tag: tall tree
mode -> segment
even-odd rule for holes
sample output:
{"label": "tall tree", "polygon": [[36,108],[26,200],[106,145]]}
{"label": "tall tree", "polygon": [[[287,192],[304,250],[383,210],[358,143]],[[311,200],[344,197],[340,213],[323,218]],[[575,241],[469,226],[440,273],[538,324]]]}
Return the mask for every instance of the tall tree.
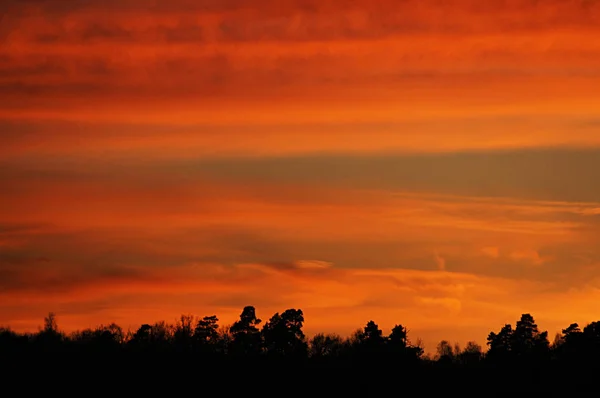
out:
{"label": "tall tree", "polygon": [[357,353],[360,355],[378,355],[384,353],[384,347],[385,339],[381,330],[377,324],[371,319],[360,332],[357,336],[358,338]]}
{"label": "tall tree", "polygon": [[52,351],[56,350],[63,342],[64,335],[59,331],[57,324],[55,313],[51,312],[44,319],[44,324],[38,333],[35,339],[37,344],[42,347],[43,350]]}
{"label": "tall tree", "polygon": [[131,347],[134,347],[139,349],[148,347],[151,343],[152,337],[151,335],[152,331],[152,326],[149,324],[142,324],[131,337],[128,343]]}
{"label": "tall tree", "polygon": [[422,356],[424,352],[420,342],[414,345],[409,342],[408,335],[408,329],[401,324],[397,324],[392,329],[386,340],[387,350],[386,350],[393,358],[393,360],[402,362],[407,360],[412,361],[416,360]]}
{"label": "tall tree", "polygon": [[218,341],[219,335],[218,328],[219,330],[219,319],[215,314],[210,316],[206,316],[199,320],[198,321],[195,328],[194,335],[195,339],[202,345],[210,345],[215,343]]}
{"label": "tall tree", "polygon": [[562,330],[562,337],[564,341],[564,343],[572,343],[580,337],[582,332],[580,328],[579,327],[578,323],[572,323],[566,328]]}
{"label": "tall tree", "polygon": [[233,324],[230,329],[233,338],[232,345],[232,350],[238,354],[255,355],[261,352],[261,335],[257,326],[261,323],[261,319],[257,318],[255,308],[252,306],[245,306],[240,315],[240,319]]}
{"label": "tall tree", "polygon": [[382,332],[378,325],[371,319],[364,328],[363,335],[363,342],[373,345],[378,345],[383,344],[384,340]]}
{"label": "tall tree", "polygon": [[490,332],[487,338],[487,345],[489,346],[488,357],[494,360],[503,360],[507,359],[511,355],[513,334],[513,329],[511,324],[505,324],[501,329],[499,333]]}
{"label": "tall tree", "polygon": [[596,321],[590,323],[584,327],[583,332],[583,336],[585,340],[585,344],[587,348],[590,352],[593,352],[595,356],[600,356],[600,321]]}
{"label": "tall tree", "polygon": [[395,325],[392,329],[390,334],[388,337],[388,341],[390,345],[396,349],[403,349],[407,348],[408,344],[408,331],[404,326],[400,325]]}
{"label": "tall tree", "polygon": [[173,340],[176,348],[181,351],[189,351],[192,347],[194,332],[194,324],[195,320],[193,315],[181,315],[180,318],[175,325],[173,335]]}
{"label": "tall tree", "polygon": [[280,356],[305,356],[307,353],[307,344],[305,340],[305,336],[302,330],[304,319],[302,310],[288,309],[281,314],[277,313],[265,324],[262,331],[265,347],[268,353]]}
{"label": "tall tree", "polygon": [[50,333],[58,333],[58,328],[55,313],[51,312],[50,312],[47,317],[44,318],[44,323],[43,332]]}
{"label": "tall tree", "polygon": [[544,355],[548,350],[549,346],[548,335],[548,331],[540,332],[531,314],[523,314],[520,320],[516,322],[516,327],[512,335],[511,348],[514,355],[521,356],[535,356]]}

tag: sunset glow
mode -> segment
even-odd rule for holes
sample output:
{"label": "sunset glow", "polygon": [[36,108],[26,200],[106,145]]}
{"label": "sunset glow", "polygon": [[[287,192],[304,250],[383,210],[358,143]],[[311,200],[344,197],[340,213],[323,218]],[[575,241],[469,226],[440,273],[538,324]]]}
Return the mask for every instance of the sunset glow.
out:
{"label": "sunset glow", "polygon": [[222,325],[232,323],[245,305],[253,305],[262,319],[291,307],[304,310],[306,335],[332,331],[346,336],[373,318],[386,333],[398,322],[408,327],[411,339],[421,338],[428,352],[442,339],[463,344],[472,339],[484,345],[488,332],[529,312],[551,336],[574,321],[584,325],[600,316],[600,39],[600,1],[405,0],[171,1],[109,0],[44,2],[4,0],[0,6],[0,321],[18,331],[36,330],[49,310],[56,312],[60,327],[69,331],[115,321],[127,329],[159,320],[173,321],[182,314],[218,315]]}

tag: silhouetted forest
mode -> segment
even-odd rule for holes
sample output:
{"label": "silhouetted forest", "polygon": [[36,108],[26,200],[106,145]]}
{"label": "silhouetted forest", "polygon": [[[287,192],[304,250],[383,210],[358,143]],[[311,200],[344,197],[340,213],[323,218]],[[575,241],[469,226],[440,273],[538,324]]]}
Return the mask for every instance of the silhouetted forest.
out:
{"label": "silhouetted forest", "polygon": [[301,309],[288,309],[264,322],[259,319],[253,306],[246,306],[234,324],[221,326],[216,315],[201,317],[183,314],[176,323],[157,322],[143,325],[134,331],[125,331],[114,323],[67,334],[61,331],[54,314],[50,312],[37,333],[17,333],[8,328],[0,328],[0,358],[2,362],[4,381],[27,380],[21,388],[49,376],[54,384],[62,380],[63,387],[83,382],[89,388],[102,388],[112,383],[157,392],[159,387],[190,389],[200,395],[224,394],[228,391],[250,395],[291,396],[322,393],[361,396],[384,393],[392,395],[458,392],[464,395],[492,395],[504,391],[557,394],[565,388],[572,392],[593,386],[600,359],[600,322],[593,322],[582,328],[576,323],[569,325],[550,342],[546,331],[540,331],[531,314],[523,314],[514,326],[507,324],[488,334],[486,349],[472,341],[463,346],[440,340],[435,355],[426,355],[419,341],[411,341],[407,327],[400,324],[394,326],[388,336],[371,320],[348,337],[332,334],[320,334],[307,338],[303,332],[304,317]]}

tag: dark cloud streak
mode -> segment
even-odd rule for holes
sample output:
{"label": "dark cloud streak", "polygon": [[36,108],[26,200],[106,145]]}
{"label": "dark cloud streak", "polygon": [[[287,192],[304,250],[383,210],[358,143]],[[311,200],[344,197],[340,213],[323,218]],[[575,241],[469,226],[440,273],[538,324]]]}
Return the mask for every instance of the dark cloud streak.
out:
{"label": "dark cloud streak", "polygon": [[[144,14],[167,16],[194,15],[198,17],[216,15],[222,20],[217,26],[216,39],[228,41],[268,40],[296,41],[303,40],[374,39],[399,34],[440,33],[448,34],[492,32],[499,33],[537,30],[552,27],[593,27],[600,12],[597,2],[574,0],[559,2],[534,2],[527,0],[508,2],[498,0],[484,2],[459,0],[447,2],[413,0],[400,2],[385,0],[361,0],[357,1],[341,0],[322,2],[311,0],[295,0],[282,3],[274,1],[263,1],[258,4],[250,0],[218,1],[197,1],[179,0],[166,2],[134,0],[100,0],[74,3],[70,1],[20,1],[8,0],[3,7],[13,14],[27,15],[36,12],[49,18],[63,19],[92,14],[123,15],[135,23],[135,17]],[[100,35],[107,38],[114,36],[110,31]],[[527,14],[529,18],[517,18],[513,16]],[[466,20],[463,13],[467,13],[471,16]]]}
{"label": "dark cloud streak", "polygon": [[578,149],[541,148],[531,149],[444,153],[355,155],[330,154],[282,157],[240,158],[131,160],[123,158],[106,163],[106,159],[90,160],[78,166],[77,158],[64,159],[56,158],[38,159],[34,165],[20,162],[4,162],[0,171],[0,180],[3,184],[33,178],[110,181],[117,182],[115,170],[120,170],[121,178],[129,184],[152,181],[155,188],[163,184],[205,182],[216,181],[229,184],[245,184],[260,183],[318,187],[322,186],[393,191],[407,191],[468,196],[501,197],[554,201],[600,202],[600,189],[596,182],[600,180],[600,148]]}
{"label": "dark cloud streak", "polygon": [[510,197],[543,200],[589,202],[600,202],[600,189],[595,182],[600,180],[600,151],[596,149],[543,149],[532,149],[434,154],[400,155],[349,156],[340,155],[253,159],[249,160],[235,159],[204,161],[174,161],[169,168],[174,175],[194,173],[224,181],[234,181],[242,183],[258,182],[330,185],[390,190],[420,191],[461,195]]}

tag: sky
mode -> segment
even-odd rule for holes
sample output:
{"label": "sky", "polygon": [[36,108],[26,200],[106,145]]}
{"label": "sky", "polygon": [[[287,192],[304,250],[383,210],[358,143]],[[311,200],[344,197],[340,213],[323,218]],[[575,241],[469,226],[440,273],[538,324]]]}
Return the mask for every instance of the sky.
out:
{"label": "sky", "polygon": [[224,0],[95,0],[85,1],[4,0],[0,7],[0,324],[18,331],[36,331],[47,312],[55,311],[60,328],[69,331],[115,322],[128,329],[161,320],[174,321],[182,314],[218,315],[223,325],[233,323],[245,305],[254,305],[263,320],[290,307],[304,310],[306,333],[327,332],[348,335],[372,319],[387,333],[399,323],[430,352],[441,339],[463,344],[472,339],[484,346],[487,334],[529,312],[550,336],[576,321],[583,325],[600,318],[600,44],[600,1],[590,0],[288,0],[284,1]]}

